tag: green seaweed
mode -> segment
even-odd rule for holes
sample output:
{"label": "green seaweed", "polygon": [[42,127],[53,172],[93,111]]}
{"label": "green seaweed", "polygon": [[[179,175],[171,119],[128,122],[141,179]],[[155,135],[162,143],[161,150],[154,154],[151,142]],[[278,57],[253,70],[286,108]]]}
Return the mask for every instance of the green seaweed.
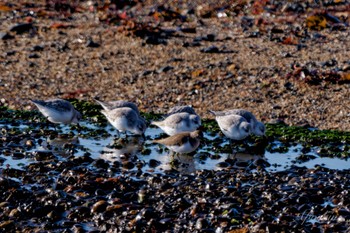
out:
{"label": "green seaweed", "polygon": [[100,105],[90,102],[81,100],[73,99],[68,99],[77,110],[82,114],[83,118],[87,119],[91,119],[94,122],[104,122],[107,120],[101,112],[102,108]]}
{"label": "green seaweed", "polygon": [[285,124],[267,124],[266,126],[267,130],[266,134],[269,139],[276,140],[303,143],[314,145],[321,145],[325,143],[335,142],[340,143],[350,143],[350,132],[339,131],[333,130],[319,130],[311,128],[307,128],[300,126],[289,126]]}
{"label": "green seaweed", "polygon": [[202,125],[203,129],[207,132],[212,133],[212,136],[216,133],[220,131],[220,129],[217,123],[214,119],[202,119]]}

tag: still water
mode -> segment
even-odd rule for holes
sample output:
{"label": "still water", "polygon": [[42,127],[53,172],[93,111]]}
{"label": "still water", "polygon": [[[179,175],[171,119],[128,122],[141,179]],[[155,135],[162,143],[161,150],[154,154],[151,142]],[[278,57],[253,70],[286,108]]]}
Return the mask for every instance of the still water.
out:
{"label": "still water", "polygon": [[[212,170],[216,170],[225,169],[225,164],[228,159],[236,161],[235,167],[230,164],[230,168],[246,166],[258,160],[268,162],[265,164],[271,164],[265,168],[272,172],[285,170],[293,166],[297,166],[311,168],[318,166],[341,170],[350,168],[350,160],[336,158],[320,157],[312,149],[309,154],[313,158],[305,162],[301,162],[297,159],[301,154],[302,145],[291,146],[286,153],[271,152],[265,151],[261,154],[252,154],[248,151],[232,151],[232,153],[218,153],[212,150],[211,145],[202,145],[193,153],[189,155],[183,154],[175,154],[161,145],[153,143],[152,140],[162,135],[162,131],[158,128],[148,128],[145,133],[145,137],[140,137],[128,136],[127,140],[126,138],[119,139],[115,137],[116,131],[109,125],[105,128],[110,135],[106,137],[97,137],[92,138],[76,136],[52,139],[46,138],[42,138],[41,143],[35,143],[35,147],[30,148],[27,152],[38,151],[46,151],[50,150],[58,157],[64,158],[68,156],[67,145],[74,145],[75,149],[74,156],[82,156],[86,153],[94,159],[103,159],[112,163],[118,161],[122,163],[127,160],[143,164],[142,169],[147,171],[161,173],[167,170],[174,169],[187,174],[203,169]],[[0,151],[0,167],[3,168],[9,167],[17,169],[23,169],[26,165],[37,162],[32,157],[16,158]],[[65,134],[70,132],[69,126],[63,126],[58,133]],[[83,126],[90,129],[97,129],[97,126],[89,123],[83,123]],[[204,133],[204,137],[210,140],[219,137],[224,137],[219,135],[213,136]],[[25,131],[28,126],[25,125],[15,126],[21,130]],[[227,145],[230,142],[226,141],[220,145],[223,146]],[[10,126],[0,125],[1,128]]]}

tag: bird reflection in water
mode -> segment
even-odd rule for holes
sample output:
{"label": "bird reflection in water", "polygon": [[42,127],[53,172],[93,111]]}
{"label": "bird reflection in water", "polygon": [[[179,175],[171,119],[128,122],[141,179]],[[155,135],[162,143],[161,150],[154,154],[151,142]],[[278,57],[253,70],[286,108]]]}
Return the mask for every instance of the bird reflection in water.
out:
{"label": "bird reflection in water", "polygon": [[108,160],[113,162],[116,161],[136,160],[137,158],[137,154],[141,152],[143,145],[145,141],[144,137],[128,137],[127,139],[125,138],[121,138],[115,139],[107,146],[104,149],[100,156],[103,159]]}
{"label": "bird reflection in water", "polygon": [[49,150],[53,152],[51,153],[57,154],[64,157],[69,156],[74,154],[74,150],[79,143],[79,140],[77,136],[73,136],[69,134],[59,134],[57,135],[48,137],[46,141],[44,141],[41,145],[44,150]]}

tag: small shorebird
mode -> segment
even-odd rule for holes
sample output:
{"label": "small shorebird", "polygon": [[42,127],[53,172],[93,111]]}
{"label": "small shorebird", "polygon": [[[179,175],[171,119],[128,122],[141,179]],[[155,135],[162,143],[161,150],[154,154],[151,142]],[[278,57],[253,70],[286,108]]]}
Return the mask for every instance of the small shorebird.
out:
{"label": "small shorebird", "polygon": [[197,130],[196,131],[190,132],[185,132],[174,135],[163,139],[155,140],[153,142],[161,144],[165,146],[172,151],[178,153],[190,153],[196,150],[198,147],[200,143],[201,131]]}
{"label": "small shorebird", "polygon": [[251,133],[252,133],[258,136],[265,136],[265,133],[266,129],[264,124],[256,119],[256,118],[251,112],[244,109],[232,109],[228,110],[218,111],[213,111],[209,110],[209,112],[210,112],[216,116],[238,115],[239,115],[243,117],[251,124],[251,129],[252,127]]}
{"label": "small shorebird", "polygon": [[104,110],[108,112],[114,109],[119,108],[127,107],[130,108],[136,112],[138,116],[140,121],[142,121],[141,125],[142,124],[146,129],[147,125],[146,120],[141,116],[138,107],[133,102],[122,100],[113,101],[105,102],[95,99],[94,99],[97,103],[101,105]]}
{"label": "small shorebird", "polygon": [[170,109],[169,110],[166,115],[166,116],[170,116],[170,115],[182,112],[186,112],[190,114],[194,114],[197,115],[195,111],[192,106],[188,105],[183,105],[179,106],[175,106]]}
{"label": "small shorebird", "polygon": [[242,116],[233,114],[229,115],[218,115],[220,116],[215,115],[215,112],[211,111],[209,112],[213,113],[216,117],[216,120],[221,130],[225,136],[231,139],[236,140],[241,140],[247,137],[248,137],[251,132],[251,124],[243,117]]}
{"label": "small shorebird", "polygon": [[159,121],[154,121],[150,123],[154,125],[155,125],[162,129],[165,133],[171,136],[179,133],[186,132],[191,132],[195,130],[201,125],[201,121],[199,116],[195,114],[190,114],[186,112],[179,112],[181,113],[176,113],[169,116],[164,119],[165,120]]}
{"label": "small shorebird", "polygon": [[146,127],[145,121],[140,119],[140,118],[136,111],[131,108],[127,107],[120,107],[122,108],[117,108],[110,110],[101,110],[101,113],[105,115],[109,122],[116,128],[118,132],[118,137],[120,132],[124,132],[126,133],[128,131],[132,133],[137,135],[141,135],[145,133]]}
{"label": "small shorebird", "polygon": [[82,115],[75,109],[71,103],[65,100],[61,99],[53,99],[44,101],[40,100],[31,100],[37,107],[39,110],[50,122],[58,124],[61,123],[65,124],[69,124],[73,123],[78,124],[79,121],[82,117]]}

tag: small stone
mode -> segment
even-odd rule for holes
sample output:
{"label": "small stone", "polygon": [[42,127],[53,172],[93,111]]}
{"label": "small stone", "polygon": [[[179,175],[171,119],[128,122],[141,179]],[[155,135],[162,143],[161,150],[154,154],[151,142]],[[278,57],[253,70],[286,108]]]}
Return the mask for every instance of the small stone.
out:
{"label": "small stone", "polygon": [[165,73],[175,68],[171,66],[165,66],[157,70],[157,73],[160,73],[165,72]]}
{"label": "small stone", "polygon": [[95,42],[91,39],[89,39],[86,46],[88,47],[95,48],[101,47],[100,46],[100,44],[96,42]]}
{"label": "small stone", "polygon": [[6,56],[12,56],[16,54],[16,51],[12,50],[14,51],[10,51],[6,52]]}
{"label": "small stone", "polygon": [[25,153],[19,152],[14,152],[12,155],[13,158],[16,159],[21,159],[25,157],[24,154]]}
{"label": "small stone", "polygon": [[28,58],[32,58],[35,59],[40,58],[40,55],[39,55],[35,53],[31,54],[30,55],[29,53]]}
{"label": "small stone", "polygon": [[154,36],[149,36],[151,37],[146,37],[145,42],[147,44],[157,45],[164,44],[162,45],[167,45],[167,41],[164,39]]}
{"label": "small stone", "polygon": [[93,164],[95,167],[100,168],[107,169],[109,166],[108,162],[104,161],[106,160],[101,159],[97,159]]}
{"label": "small stone", "polygon": [[214,46],[209,46],[211,47],[204,48],[200,50],[201,52],[206,53],[218,53],[220,51],[218,47]]}
{"label": "small stone", "polygon": [[44,150],[42,151],[36,151],[32,152],[32,156],[33,155],[35,160],[38,161],[44,161],[49,160],[54,158],[54,156],[52,152],[48,150]]}
{"label": "small stone", "polygon": [[40,45],[37,45],[33,47],[32,50],[32,51],[36,52],[45,50],[44,49],[44,47]]}
{"label": "small stone", "polygon": [[143,72],[142,76],[146,76],[153,73],[153,70],[147,70]]}
{"label": "small stone", "polygon": [[191,42],[187,42],[183,43],[183,47],[197,47],[201,46],[201,43],[198,41],[192,41],[194,42],[189,43]]}
{"label": "small stone", "polygon": [[124,169],[128,169],[129,170],[135,167],[135,164],[134,163],[130,161],[125,161],[127,162],[123,162],[122,165]]}
{"label": "small stone", "polygon": [[195,27],[193,28],[181,28],[181,31],[185,33],[196,33],[196,28]]}
{"label": "small stone", "polygon": [[17,209],[12,209],[10,213],[9,212],[9,217],[16,217],[20,216],[20,211]]}
{"label": "small stone", "polygon": [[219,162],[216,166],[220,168],[226,168],[230,166],[230,164],[226,162]]}
{"label": "small stone", "polygon": [[205,40],[210,41],[211,41],[211,42],[215,40],[216,36],[215,34],[208,34],[205,39]]}
{"label": "small stone", "polygon": [[14,32],[18,33],[16,34],[21,34],[27,32],[28,32],[34,29],[34,27],[32,23],[24,23],[20,24],[17,24],[11,27],[10,27],[9,31]]}
{"label": "small stone", "polygon": [[12,228],[12,231],[15,227],[15,225],[14,221],[10,220],[6,220],[8,221],[4,221],[0,223],[0,230],[6,232],[7,230],[7,232],[11,230]]}
{"label": "small stone", "polygon": [[0,39],[4,40],[13,39],[14,37],[14,36],[6,32],[0,32]]}
{"label": "small stone", "polygon": [[150,159],[149,162],[149,166],[153,168],[158,166],[162,163],[159,161],[154,159]]}
{"label": "small stone", "polygon": [[91,212],[94,213],[100,213],[105,211],[107,206],[108,206],[108,204],[105,200],[101,200],[97,202],[92,206]]}

